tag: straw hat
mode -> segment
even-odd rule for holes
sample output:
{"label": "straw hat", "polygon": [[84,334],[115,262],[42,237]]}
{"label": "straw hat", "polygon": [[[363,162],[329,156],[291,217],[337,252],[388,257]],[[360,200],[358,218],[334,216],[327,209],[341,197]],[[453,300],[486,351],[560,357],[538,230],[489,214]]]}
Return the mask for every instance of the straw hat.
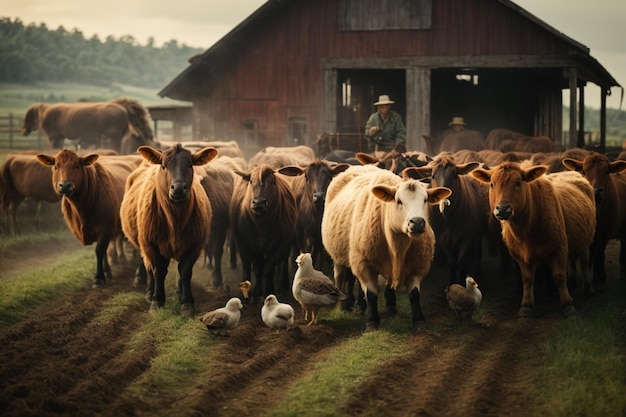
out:
{"label": "straw hat", "polygon": [[467,124],[463,121],[465,120],[461,117],[453,117],[451,123],[450,121],[449,126],[457,125],[461,125],[465,126]]}
{"label": "straw hat", "polygon": [[396,102],[391,100],[390,99],[388,95],[380,95],[378,101],[374,103],[375,106],[389,104],[393,104]]}

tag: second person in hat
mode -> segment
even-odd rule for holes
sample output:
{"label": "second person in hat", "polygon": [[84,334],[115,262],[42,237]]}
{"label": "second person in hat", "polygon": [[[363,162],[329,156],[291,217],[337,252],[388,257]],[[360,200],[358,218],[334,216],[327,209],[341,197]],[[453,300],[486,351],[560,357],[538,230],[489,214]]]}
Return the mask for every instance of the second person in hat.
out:
{"label": "second person in hat", "polygon": [[394,149],[399,152],[406,152],[406,130],[401,117],[397,112],[391,110],[391,105],[396,103],[390,99],[388,95],[380,95],[378,101],[373,104],[377,107],[377,112],[373,113],[368,119],[365,126],[365,135],[368,139],[369,149],[370,152],[389,152]]}

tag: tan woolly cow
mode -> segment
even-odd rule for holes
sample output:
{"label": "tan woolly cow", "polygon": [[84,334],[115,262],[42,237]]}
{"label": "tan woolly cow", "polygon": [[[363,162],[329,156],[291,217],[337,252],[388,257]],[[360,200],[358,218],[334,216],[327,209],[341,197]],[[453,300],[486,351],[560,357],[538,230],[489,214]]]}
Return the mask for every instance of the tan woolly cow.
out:
{"label": "tan woolly cow", "polygon": [[[402,285],[408,290],[412,311],[411,318],[414,327],[419,328],[425,321],[420,302],[420,286],[422,279],[430,269],[435,247],[435,235],[428,221],[428,204],[435,204],[450,195],[451,191],[446,188],[427,189],[427,185],[412,179],[404,180],[387,170],[351,167],[333,179],[329,185],[324,216],[322,220],[322,241],[334,262],[334,276],[338,287],[342,287],[341,280],[345,269],[350,268],[359,281],[366,297],[366,331],[377,330],[380,324],[377,303],[379,289],[377,276],[382,275],[392,290]],[[388,291],[393,294],[391,308],[395,308],[395,291]]]}

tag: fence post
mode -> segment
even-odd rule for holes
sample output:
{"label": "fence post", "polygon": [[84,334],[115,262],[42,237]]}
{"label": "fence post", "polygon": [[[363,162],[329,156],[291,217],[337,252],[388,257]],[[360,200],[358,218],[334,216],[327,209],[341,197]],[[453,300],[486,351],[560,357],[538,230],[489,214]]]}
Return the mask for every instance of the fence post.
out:
{"label": "fence post", "polygon": [[13,114],[11,113],[9,113],[9,149],[13,150]]}

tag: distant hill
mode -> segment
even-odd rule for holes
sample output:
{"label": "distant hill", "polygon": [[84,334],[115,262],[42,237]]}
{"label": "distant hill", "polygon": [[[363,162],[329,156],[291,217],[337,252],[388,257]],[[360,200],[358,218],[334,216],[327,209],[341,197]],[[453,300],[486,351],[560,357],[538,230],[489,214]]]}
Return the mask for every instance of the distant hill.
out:
{"label": "distant hill", "polygon": [[117,85],[131,85],[144,88],[161,89],[183,70],[187,67],[189,58],[203,51],[199,48],[192,48],[185,45],[180,46],[175,39],[157,48],[150,39],[146,45],[141,45],[131,36],[123,36],[117,39],[110,35],[103,42],[96,35],[87,40],[77,28],[70,32],[61,27],[51,32],[44,23],[26,25],[18,18],[1,17],[0,22],[0,83],[32,84],[51,83],[72,83],[113,88]]}

